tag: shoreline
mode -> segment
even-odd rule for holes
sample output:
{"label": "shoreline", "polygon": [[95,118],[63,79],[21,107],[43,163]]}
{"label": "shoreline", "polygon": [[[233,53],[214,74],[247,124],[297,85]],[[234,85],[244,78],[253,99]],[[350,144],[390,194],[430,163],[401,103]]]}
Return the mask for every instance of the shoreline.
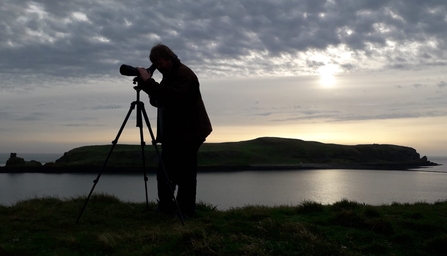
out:
{"label": "shoreline", "polygon": [[[223,172],[261,171],[288,170],[311,170],[334,169],[385,170],[402,170],[419,169],[441,165],[433,162],[428,162],[426,163],[369,163],[361,164],[357,163],[347,164],[306,163],[291,165],[261,165],[239,166],[198,166],[198,173]],[[9,167],[1,166],[0,169],[0,173],[52,173],[56,174],[71,173],[98,173],[102,170],[100,166],[51,166],[44,165],[31,167],[23,166]],[[143,172],[143,167],[105,167],[103,172],[110,173],[124,174],[129,173],[139,173]],[[156,167],[146,165],[145,172],[156,172]]]}

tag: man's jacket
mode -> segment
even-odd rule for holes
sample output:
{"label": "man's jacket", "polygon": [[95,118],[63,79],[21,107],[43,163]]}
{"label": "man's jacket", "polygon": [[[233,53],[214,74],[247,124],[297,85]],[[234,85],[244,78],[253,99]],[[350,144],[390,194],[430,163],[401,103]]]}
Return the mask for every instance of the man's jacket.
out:
{"label": "man's jacket", "polygon": [[159,83],[151,78],[141,84],[142,90],[149,94],[151,106],[152,105],[158,108],[157,130],[157,142],[186,142],[194,140],[204,140],[212,132],[212,127],[203,102],[200,91],[198,78],[190,68],[183,64],[178,59],[174,59],[171,70],[167,74],[163,74],[163,80]]}

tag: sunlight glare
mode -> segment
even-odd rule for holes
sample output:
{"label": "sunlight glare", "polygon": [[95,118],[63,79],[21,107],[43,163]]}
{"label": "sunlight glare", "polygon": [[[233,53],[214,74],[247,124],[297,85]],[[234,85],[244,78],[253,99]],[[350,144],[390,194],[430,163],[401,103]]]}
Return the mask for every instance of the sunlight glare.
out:
{"label": "sunlight glare", "polygon": [[335,68],[330,66],[322,66],[324,67],[320,67],[318,71],[320,76],[320,80],[319,81],[321,85],[325,88],[331,88],[336,84],[336,80],[334,75],[336,72]]}

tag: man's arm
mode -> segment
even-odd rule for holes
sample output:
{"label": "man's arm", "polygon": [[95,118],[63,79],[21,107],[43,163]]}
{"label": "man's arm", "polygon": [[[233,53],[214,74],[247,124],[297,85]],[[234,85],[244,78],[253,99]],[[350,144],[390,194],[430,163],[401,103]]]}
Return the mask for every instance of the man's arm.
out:
{"label": "man's arm", "polygon": [[142,79],[147,78],[142,84],[143,90],[149,94],[151,98],[153,97],[161,102],[166,106],[173,104],[178,104],[179,102],[183,102],[188,101],[190,94],[195,90],[191,86],[198,86],[198,82],[196,77],[194,73],[187,67],[183,66],[178,69],[175,76],[166,78],[164,84],[162,85],[158,83],[153,79],[151,77],[147,76],[142,77]]}

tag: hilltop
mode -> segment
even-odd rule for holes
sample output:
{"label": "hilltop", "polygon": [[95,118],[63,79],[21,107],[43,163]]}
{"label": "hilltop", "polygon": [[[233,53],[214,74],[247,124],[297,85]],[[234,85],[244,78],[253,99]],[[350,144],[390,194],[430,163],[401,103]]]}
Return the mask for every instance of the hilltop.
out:
{"label": "hilltop", "polygon": [[[199,169],[203,171],[217,170],[278,169],[319,169],[323,168],[388,169],[405,169],[424,166],[437,165],[428,160],[426,156],[422,157],[414,148],[403,146],[384,144],[343,145],[274,137],[264,137],[246,141],[218,143],[204,143],[199,152]],[[48,163],[40,167],[35,165],[26,168],[36,171],[53,171],[76,172],[97,171],[104,163],[112,145],[94,145],[76,148],[67,152],[54,163]],[[118,144],[114,149],[107,164],[109,170],[118,172],[123,171],[141,170],[142,161],[140,145],[124,145]],[[157,165],[157,157],[153,145],[145,145],[146,166],[154,169]],[[6,169],[25,167],[29,162],[18,161],[22,164],[6,164]]]}

